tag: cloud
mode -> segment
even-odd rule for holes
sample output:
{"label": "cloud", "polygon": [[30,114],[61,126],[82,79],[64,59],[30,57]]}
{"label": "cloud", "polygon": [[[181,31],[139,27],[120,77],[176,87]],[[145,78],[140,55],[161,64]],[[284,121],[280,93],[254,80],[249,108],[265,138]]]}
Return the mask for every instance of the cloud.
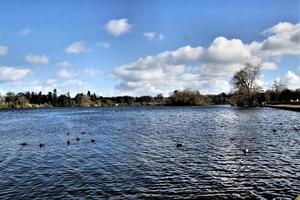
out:
{"label": "cloud", "polygon": [[268,38],[262,42],[261,47],[261,52],[266,56],[281,56],[285,54],[290,54],[295,55],[300,53],[300,24],[294,24],[286,22],[281,22],[263,32],[270,35],[269,36]]}
{"label": "cloud", "polygon": [[79,75],[78,73],[72,70],[60,70],[57,74],[58,77],[63,78],[71,78],[75,77]]}
{"label": "cloud", "polygon": [[99,73],[100,75],[100,71],[99,70],[91,69],[85,69],[81,71],[81,74],[84,76],[89,76],[89,77],[98,75]]}
{"label": "cloud", "polygon": [[291,71],[288,71],[284,77],[282,78],[282,82],[287,85],[288,88],[291,89],[299,89],[300,87],[300,76],[295,73]]}
{"label": "cloud", "polygon": [[73,98],[77,93],[83,93],[81,92],[87,91],[92,89],[90,85],[87,83],[81,80],[74,79],[70,79],[62,82],[58,82],[53,84],[47,85],[48,86],[43,89],[46,91],[51,91],[51,89],[58,88],[58,93],[63,94],[67,94],[65,93],[70,92],[70,94]]}
{"label": "cloud", "polygon": [[0,82],[4,82],[15,81],[23,78],[29,75],[31,71],[30,69],[14,67],[4,66],[0,66]]}
{"label": "cloud", "polygon": [[144,35],[145,38],[150,41],[154,40],[156,33],[154,32],[145,32]]}
{"label": "cloud", "polygon": [[143,36],[149,41],[158,40],[163,40],[165,38],[163,34],[159,34],[158,36],[155,32],[145,32]]}
{"label": "cloud", "polygon": [[132,29],[132,25],[130,23],[129,25],[128,19],[122,18],[124,19],[114,19],[107,22],[105,26],[105,30],[110,34],[115,37],[118,37],[123,34],[127,33]]}
{"label": "cloud", "polygon": [[32,29],[28,28],[26,28],[24,29],[19,31],[19,35],[22,36],[26,36],[32,33]]}
{"label": "cloud", "polygon": [[74,42],[67,47],[65,48],[65,52],[69,54],[77,54],[86,52],[90,51],[86,46],[86,45],[85,41],[78,41]]}
{"label": "cloud", "polygon": [[73,64],[68,61],[65,61],[55,64],[60,67],[68,67],[75,66]]}
{"label": "cloud", "polygon": [[8,52],[8,47],[6,46],[1,46],[0,44],[0,56],[5,56]]}
{"label": "cloud", "polygon": [[[263,70],[276,70],[277,64],[269,61],[274,56],[294,55],[299,54],[300,45],[295,42],[291,39],[297,32],[299,24],[280,23],[265,31],[268,33],[267,38],[261,42],[254,41],[248,44],[244,43],[239,39],[230,39],[223,37],[216,37],[207,48],[200,46],[196,47],[192,47],[188,45],[171,51],[166,51],[155,55],[143,57],[129,64],[122,65],[115,68],[112,75],[120,80],[119,84],[116,87],[119,91],[135,95],[146,94],[150,94],[154,95],[158,93],[162,93],[166,95],[171,91],[178,89],[190,88],[199,90],[204,93],[212,93],[227,92],[231,89],[229,82],[234,73],[242,68],[246,62],[250,62],[254,64],[262,64]],[[284,44],[275,46],[273,37],[276,37],[276,40],[289,43],[287,48]]]}
{"label": "cloud", "polygon": [[106,42],[100,42],[96,43],[96,46],[103,48],[110,48],[111,46],[111,44]]}
{"label": "cloud", "polygon": [[22,91],[41,91],[45,94],[46,94],[50,91],[52,91],[55,89],[57,89],[58,94],[66,94],[67,92],[71,92],[70,93],[73,98],[77,93],[81,93],[85,91],[91,90],[93,89],[88,83],[81,80],[75,79],[64,80],[60,81],[55,79],[49,79],[41,83],[37,82],[36,83],[27,85],[23,88],[22,87]]}
{"label": "cloud", "polygon": [[273,70],[277,69],[277,64],[272,62],[266,62],[262,63],[262,69],[265,70]]}
{"label": "cloud", "polygon": [[49,58],[47,56],[43,55],[35,55],[29,54],[31,55],[26,56],[26,58],[25,58],[27,63],[37,65],[44,65],[48,64],[49,60]]}
{"label": "cloud", "polygon": [[90,77],[95,76],[101,72],[99,70],[91,69],[77,70],[79,71],[71,70],[67,70],[63,69],[65,70],[60,70],[57,74],[58,77],[63,78],[67,78],[65,79],[78,77],[83,76],[85,76]]}

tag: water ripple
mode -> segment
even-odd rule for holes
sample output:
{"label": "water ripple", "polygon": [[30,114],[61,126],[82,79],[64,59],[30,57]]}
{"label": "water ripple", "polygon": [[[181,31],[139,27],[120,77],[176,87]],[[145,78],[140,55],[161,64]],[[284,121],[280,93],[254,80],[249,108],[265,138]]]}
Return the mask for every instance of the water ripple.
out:
{"label": "water ripple", "polygon": [[[277,198],[294,199],[300,192],[300,113],[269,108],[241,109],[222,106],[212,106],[208,107],[140,107],[69,109],[48,109],[16,111],[0,111],[1,118],[0,125],[0,199],[148,199],[158,198],[171,199],[269,199]],[[183,148],[176,148],[176,143],[183,143]],[[46,144],[42,149],[37,145],[41,142]],[[250,149],[247,154],[242,153],[244,148]],[[96,139],[96,144],[91,143],[91,139]],[[20,146],[25,141],[28,146]],[[67,139],[72,143],[67,146]],[[76,142],[75,137],[81,138]],[[83,130],[87,134],[80,134]]]}

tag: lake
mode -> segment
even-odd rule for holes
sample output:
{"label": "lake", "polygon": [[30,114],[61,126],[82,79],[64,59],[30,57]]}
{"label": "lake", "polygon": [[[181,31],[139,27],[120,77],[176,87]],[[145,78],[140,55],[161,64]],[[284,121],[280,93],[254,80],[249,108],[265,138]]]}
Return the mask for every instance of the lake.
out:
{"label": "lake", "polygon": [[[0,111],[0,199],[153,199],[157,198],[172,199],[241,199],[271,199],[276,197],[295,198],[300,192],[300,112],[296,112],[269,108],[235,108],[227,106],[210,106],[206,107],[128,107],[94,108],[6,110]],[[45,143],[44,147],[40,148],[39,143]],[[179,148],[175,147],[179,143],[184,145]],[[243,149],[250,150],[244,155]],[[21,146],[25,141],[27,146]],[[69,139],[70,145],[66,144]],[[77,136],[80,140],[76,141]]]}

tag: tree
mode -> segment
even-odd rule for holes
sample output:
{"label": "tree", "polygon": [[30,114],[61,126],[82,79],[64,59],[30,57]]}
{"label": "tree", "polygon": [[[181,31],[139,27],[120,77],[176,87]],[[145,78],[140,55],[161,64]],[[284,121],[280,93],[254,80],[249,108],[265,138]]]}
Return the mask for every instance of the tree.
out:
{"label": "tree", "polygon": [[17,99],[17,103],[16,101],[17,107],[25,108],[28,107],[29,102],[28,99],[27,100],[25,96],[18,96]]}
{"label": "tree", "polygon": [[280,81],[275,81],[277,80],[273,81],[272,86],[273,90],[277,93],[281,93],[282,91],[287,89],[287,86]]}
{"label": "tree", "polygon": [[171,105],[183,106],[200,105],[205,105],[206,103],[206,98],[202,95],[201,95],[199,91],[194,91],[190,89],[186,89],[182,91],[176,90],[172,93],[170,95],[168,104]]}
{"label": "tree", "polygon": [[253,65],[249,63],[246,63],[244,68],[234,74],[232,81],[234,94],[234,98],[235,104],[240,105],[246,105],[251,106],[254,104],[254,100],[253,96],[261,91],[261,88],[257,83],[258,78],[259,80],[261,65]]}
{"label": "tree", "polygon": [[10,92],[6,93],[6,96],[5,101],[7,102],[11,102],[15,101],[16,97],[16,94],[13,92]]}
{"label": "tree", "polygon": [[91,92],[89,90],[87,93],[87,96],[91,97]]}
{"label": "tree", "polygon": [[58,96],[57,93],[57,89],[54,89],[53,91],[52,98],[53,96],[52,100],[53,100],[52,104],[53,106],[57,106],[57,100]]}

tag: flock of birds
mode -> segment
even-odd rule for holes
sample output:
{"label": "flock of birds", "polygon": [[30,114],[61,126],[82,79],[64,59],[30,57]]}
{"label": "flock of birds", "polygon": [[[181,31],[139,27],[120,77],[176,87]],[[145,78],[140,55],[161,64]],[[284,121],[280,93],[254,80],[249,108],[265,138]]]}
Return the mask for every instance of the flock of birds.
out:
{"label": "flock of birds", "polygon": [[[249,149],[245,148],[243,148],[242,151],[244,155],[247,155],[249,153]],[[181,148],[183,147],[183,143],[176,143],[176,148]],[[45,144],[43,143],[39,143],[39,147],[41,148],[45,146]],[[21,146],[25,146],[29,145],[25,142],[21,143]],[[96,140],[95,139],[91,139],[90,142],[92,143],[96,143]],[[75,137],[77,138],[75,139],[77,142],[81,140],[80,139],[79,137]],[[70,140],[67,140],[67,145],[70,145],[71,144]],[[275,129],[272,130],[274,133],[278,131]],[[81,134],[86,134],[86,132],[81,132]],[[68,131],[67,133],[68,137],[70,134]],[[293,128],[298,131],[299,129]],[[281,122],[280,125],[283,125]]]}
{"label": "flock of birds", "polygon": [[[243,149],[242,150],[245,156],[248,152],[249,154],[249,149],[245,148]],[[176,143],[176,148],[182,148],[183,146],[183,144],[181,143]],[[45,146],[45,144],[43,143],[39,143],[39,147],[41,148]],[[21,143],[21,146],[25,146],[29,145],[25,142]],[[92,143],[96,143],[96,140],[95,139],[91,139],[90,142]],[[77,138],[75,139],[77,142],[81,140],[80,139],[79,137],[75,137]],[[71,144],[70,140],[67,140],[67,145],[70,145]],[[273,132],[276,132],[276,129],[273,129]],[[68,135],[70,135],[69,131],[67,134]],[[82,134],[85,134],[85,132],[82,132]]]}
{"label": "flock of birds", "polygon": [[[241,149],[244,155],[246,156],[250,151],[248,148],[245,148]],[[182,143],[178,143],[177,142],[176,147],[179,148],[183,147],[183,144]],[[299,131],[300,129],[299,129],[295,127],[294,126],[294,130]],[[277,131],[276,129],[272,129],[272,130],[275,134]],[[281,125],[283,125],[283,123],[278,123]],[[221,127],[223,127],[222,125]]]}
{"label": "flock of birds", "polygon": [[[43,143],[39,143],[39,145],[38,145],[40,148],[45,147],[45,144]],[[21,143],[21,146],[25,146],[29,145],[25,142]],[[96,143],[96,140],[95,139],[91,139],[90,142],[92,143]],[[67,145],[70,145],[71,143],[71,141],[69,140],[67,140]],[[75,137],[77,138],[75,139],[77,142],[81,140],[80,139],[79,137]],[[82,135],[87,133],[85,132],[81,132]],[[67,131],[67,135],[70,135],[69,131],[68,133]]]}

